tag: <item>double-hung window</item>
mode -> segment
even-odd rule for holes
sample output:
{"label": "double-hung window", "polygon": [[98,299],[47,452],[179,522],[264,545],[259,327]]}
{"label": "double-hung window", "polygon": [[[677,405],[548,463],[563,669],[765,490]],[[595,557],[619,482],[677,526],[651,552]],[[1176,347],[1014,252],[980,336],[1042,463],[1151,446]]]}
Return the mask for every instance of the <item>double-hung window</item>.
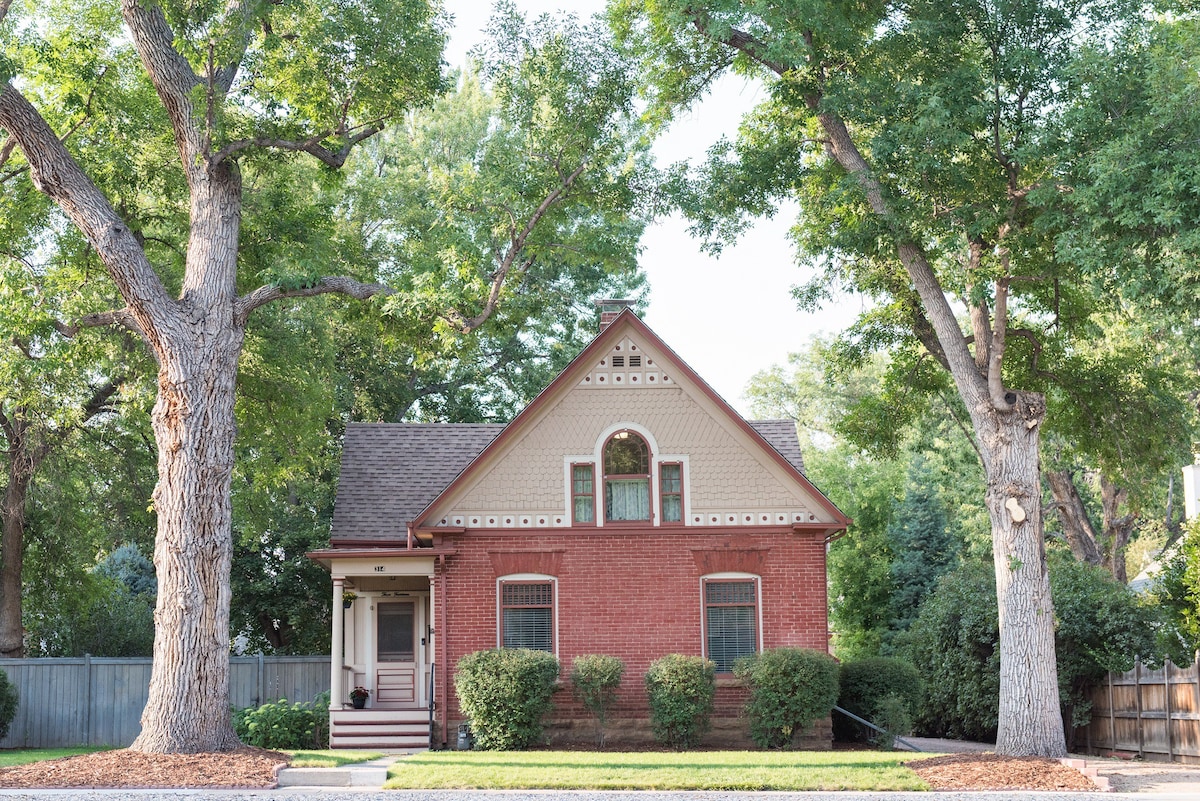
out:
{"label": "double-hung window", "polygon": [[500,597],[500,646],[507,648],[524,648],[554,653],[554,601],[555,589],[553,580],[503,580],[499,583]]}
{"label": "double-hung window", "polygon": [[594,525],[596,521],[595,514],[595,497],[594,466],[590,464],[572,464],[571,469],[572,495],[572,520],[575,525]]}
{"label": "double-hung window", "polygon": [[661,523],[682,523],[683,507],[682,464],[678,462],[664,462],[659,465],[659,490],[661,509]]}
{"label": "double-hung window", "polygon": [[605,522],[636,521],[649,521],[651,516],[650,503],[650,453],[646,442],[633,431],[619,431],[605,444],[603,456],[605,503]]}
{"label": "double-hung window", "polygon": [[738,658],[756,653],[758,649],[758,593],[757,580],[753,578],[714,579],[703,580],[703,588],[705,624],[705,655],[716,664],[716,670],[721,673],[732,672],[734,664]]}

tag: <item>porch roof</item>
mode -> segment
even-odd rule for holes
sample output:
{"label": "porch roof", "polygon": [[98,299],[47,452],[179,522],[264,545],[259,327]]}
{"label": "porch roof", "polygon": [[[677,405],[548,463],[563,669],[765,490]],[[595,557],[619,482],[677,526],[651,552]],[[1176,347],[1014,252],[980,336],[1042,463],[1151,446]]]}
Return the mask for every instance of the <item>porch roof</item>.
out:
{"label": "porch roof", "polygon": [[336,546],[342,543],[404,543],[407,537],[407,524],[444,490],[505,427],[499,424],[387,424],[349,423],[345,432],[340,474],[331,530],[331,542]]}

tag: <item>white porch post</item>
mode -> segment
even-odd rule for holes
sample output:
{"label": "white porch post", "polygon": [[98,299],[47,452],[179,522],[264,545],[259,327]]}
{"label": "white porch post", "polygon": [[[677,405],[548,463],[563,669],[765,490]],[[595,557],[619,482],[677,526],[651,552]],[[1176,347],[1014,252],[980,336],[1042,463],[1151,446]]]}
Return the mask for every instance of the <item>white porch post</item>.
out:
{"label": "white porch post", "polygon": [[[424,634],[427,638],[427,645],[423,650],[433,658],[426,660],[433,663],[429,669],[436,681],[439,667],[436,662],[437,658],[437,652],[435,646],[436,627],[438,623],[436,612],[436,606],[437,596],[435,586],[435,575],[429,574],[429,583],[428,619]],[[425,708],[433,708],[437,689],[429,687],[428,677],[424,677],[422,692]]]}
{"label": "white porch post", "polygon": [[344,580],[340,578],[333,578],[332,605],[331,672],[330,695],[330,710],[341,709],[344,694],[342,685],[344,658],[343,654],[344,644],[344,611],[342,607],[342,596],[344,589]]}

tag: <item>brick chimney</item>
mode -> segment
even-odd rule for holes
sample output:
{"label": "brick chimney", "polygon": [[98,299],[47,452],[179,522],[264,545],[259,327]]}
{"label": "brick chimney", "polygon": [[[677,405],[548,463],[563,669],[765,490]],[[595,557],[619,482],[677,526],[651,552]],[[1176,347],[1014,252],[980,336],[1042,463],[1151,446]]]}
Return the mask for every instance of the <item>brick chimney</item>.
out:
{"label": "brick chimney", "polygon": [[624,310],[632,307],[637,301],[630,299],[600,299],[595,301],[595,305],[600,309],[600,313],[599,332],[603,332],[617,317]]}

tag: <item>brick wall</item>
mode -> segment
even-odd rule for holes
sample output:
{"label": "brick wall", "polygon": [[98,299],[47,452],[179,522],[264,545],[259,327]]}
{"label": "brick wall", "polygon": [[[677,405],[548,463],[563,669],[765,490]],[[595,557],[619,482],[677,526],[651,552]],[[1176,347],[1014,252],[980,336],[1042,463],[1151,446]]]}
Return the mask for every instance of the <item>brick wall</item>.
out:
{"label": "brick wall", "polygon": [[[446,561],[447,620],[443,621],[439,661],[452,666],[467,653],[497,646],[496,571],[542,573],[550,566],[557,578],[557,648],[565,681],[575,656],[596,653],[617,656],[625,662],[625,674],[611,718],[624,723],[610,727],[630,741],[649,740],[643,676],[652,660],[669,653],[702,654],[700,577],[710,571],[754,572],[761,576],[761,640],[764,647],[796,646],[827,650],[825,543],[820,536],[757,528],[752,530],[596,531],[470,531],[446,539],[458,551]],[[719,681],[713,737],[732,745],[744,740],[745,723],[739,719],[746,692],[730,680]],[[552,739],[587,739],[592,736],[590,717],[572,697],[567,683],[557,697]],[[462,718],[451,685],[447,714],[452,728]]]}

